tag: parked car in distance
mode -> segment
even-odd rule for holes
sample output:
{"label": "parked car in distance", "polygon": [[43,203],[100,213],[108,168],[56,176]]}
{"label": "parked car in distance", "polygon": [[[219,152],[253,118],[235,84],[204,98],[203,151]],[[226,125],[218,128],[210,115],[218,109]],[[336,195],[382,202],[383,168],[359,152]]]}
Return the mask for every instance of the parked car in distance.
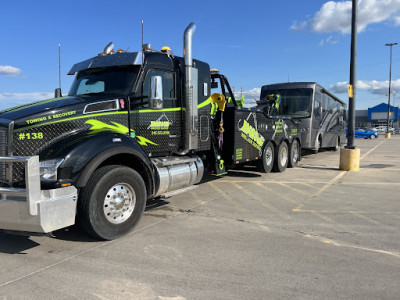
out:
{"label": "parked car in distance", "polygon": [[[387,126],[378,126],[370,129],[377,132],[386,133],[387,131]],[[389,127],[389,132],[392,133],[394,132],[394,128],[393,127]]]}
{"label": "parked car in distance", "polygon": [[356,129],[355,132],[355,137],[358,138],[373,139],[378,138],[378,133],[374,131],[365,129]]}

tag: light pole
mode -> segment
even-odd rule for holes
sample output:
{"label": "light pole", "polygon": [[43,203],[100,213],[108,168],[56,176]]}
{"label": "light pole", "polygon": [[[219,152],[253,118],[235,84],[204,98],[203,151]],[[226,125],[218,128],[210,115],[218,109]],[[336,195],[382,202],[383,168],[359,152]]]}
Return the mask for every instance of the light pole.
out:
{"label": "light pole", "polygon": [[356,67],[357,33],[357,0],[352,0],[352,11],[351,34],[351,43],[350,66],[350,79],[348,89],[349,102],[348,117],[348,123],[347,146],[341,149],[340,154],[340,163],[339,167],[341,170],[352,171],[359,171],[360,149],[355,147],[354,143],[355,133],[355,115],[356,81]]}
{"label": "light pole", "polygon": [[393,116],[392,125],[394,128],[395,113],[396,112],[395,108],[396,92],[394,91],[391,92],[394,94],[393,105]]}
{"label": "light pole", "polygon": [[352,14],[351,37],[350,74],[350,77],[348,89],[349,101],[348,118],[348,122],[347,149],[355,149],[354,141],[355,137],[355,113],[356,91],[356,75],[357,37],[357,0],[352,0]]}
{"label": "light pole", "polygon": [[399,43],[388,43],[384,45],[390,47],[390,64],[389,81],[389,86],[388,101],[388,105],[387,122],[387,126],[386,137],[389,138],[390,136],[389,131],[389,127],[390,109],[390,104],[391,86],[391,77],[392,59],[392,47],[398,44]]}

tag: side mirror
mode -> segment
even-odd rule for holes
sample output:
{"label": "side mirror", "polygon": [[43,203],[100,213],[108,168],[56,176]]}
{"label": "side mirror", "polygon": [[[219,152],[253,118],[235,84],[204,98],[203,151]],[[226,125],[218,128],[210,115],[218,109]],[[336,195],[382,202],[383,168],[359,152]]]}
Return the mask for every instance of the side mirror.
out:
{"label": "side mirror", "polygon": [[211,87],[212,89],[217,88],[218,88],[218,82],[214,81],[215,82],[211,82]]}
{"label": "side mirror", "polygon": [[318,116],[322,116],[323,110],[321,106],[317,108],[317,114]]}
{"label": "side mirror", "polygon": [[162,109],[163,107],[163,94],[162,77],[160,76],[152,76],[151,79],[150,89],[149,108],[154,109]]}

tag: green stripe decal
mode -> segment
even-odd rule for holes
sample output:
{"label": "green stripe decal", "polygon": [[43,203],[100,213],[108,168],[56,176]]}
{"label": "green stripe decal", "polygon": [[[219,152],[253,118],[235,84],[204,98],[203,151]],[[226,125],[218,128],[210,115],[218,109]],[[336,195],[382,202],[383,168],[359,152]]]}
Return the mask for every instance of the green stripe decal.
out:
{"label": "green stripe decal", "polygon": [[211,104],[211,97],[209,97],[209,98],[201,103],[197,106],[198,109],[202,108],[210,104]]}
{"label": "green stripe decal", "polygon": [[[18,132],[35,128],[42,126],[54,124],[76,120],[81,119],[93,118],[94,117],[111,115],[124,114],[128,114],[128,112],[127,111],[123,111],[117,112],[113,111],[115,112],[107,112],[94,114],[90,114],[81,116],[68,118],[55,121],[47,122],[42,123],[17,129],[16,128],[15,132]],[[178,107],[174,108],[169,108],[158,110],[147,109],[134,111],[131,111],[131,113],[149,113],[168,112],[185,111],[185,108],[181,107]],[[211,103],[211,98],[209,98],[197,106],[198,110],[199,109],[208,105]],[[53,102],[56,99],[52,99]],[[58,99],[56,100],[60,99],[62,98],[56,98]],[[46,100],[49,101],[51,100]]]}
{"label": "green stripe decal", "polygon": [[36,125],[31,126],[18,129],[15,130],[15,132],[31,129],[42,126],[54,124],[64,122],[81,119],[97,117],[98,116],[102,116],[120,114],[126,114],[129,112],[125,111],[121,111],[123,112],[113,112],[103,113],[93,114],[76,117],[59,120],[50,122],[43,123]]}
{"label": "green stripe decal", "polygon": [[178,107],[176,108],[169,108],[157,110],[150,109],[142,110],[138,110],[139,113],[151,113],[162,112],[179,111],[183,110],[183,108],[182,107]]}

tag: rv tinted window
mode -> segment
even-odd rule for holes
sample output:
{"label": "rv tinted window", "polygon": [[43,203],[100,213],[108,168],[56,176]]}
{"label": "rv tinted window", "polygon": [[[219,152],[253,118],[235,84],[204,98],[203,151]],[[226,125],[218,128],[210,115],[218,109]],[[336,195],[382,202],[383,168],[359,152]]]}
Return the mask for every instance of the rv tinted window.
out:
{"label": "rv tinted window", "polygon": [[290,89],[274,90],[266,91],[265,97],[260,100],[269,102],[270,100],[272,108],[270,111],[270,115],[277,115],[288,116],[296,118],[300,118],[309,117],[311,112],[312,89],[302,88],[298,89]]}

